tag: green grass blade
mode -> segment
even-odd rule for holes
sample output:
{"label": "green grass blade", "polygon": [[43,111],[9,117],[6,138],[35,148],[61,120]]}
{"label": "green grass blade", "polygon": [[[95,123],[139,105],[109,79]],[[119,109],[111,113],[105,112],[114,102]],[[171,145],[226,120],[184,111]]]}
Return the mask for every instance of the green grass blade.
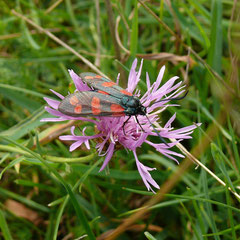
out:
{"label": "green grass blade", "polygon": [[132,22],[131,35],[130,48],[131,54],[133,57],[137,53],[138,45],[138,5],[137,7],[138,1],[136,0],[134,2],[134,14]]}
{"label": "green grass blade", "polygon": [[7,130],[0,133],[1,136],[6,136],[14,140],[16,140],[22,137],[28,133],[32,130],[46,123],[42,122],[40,122],[41,119],[46,117],[50,115],[47,113],[46,112],[42,106],[41,108],[40,108],[32,113],[32,114],[17,124]]}
{"label": "green grass blade", "polygon": [[236,139],[235,141],[235,136],[234,131],[231,124],[229,117],[228,119],[228,125],[230,134],[233,140],[232,142],[232,146],[234,154],[234,159],[235,159],[238,171],[239,173],[240,171],[240,158],[238,149]]}
{"label": "green grass blade", "polygon": [[213,0],[212,2],[211,11],[211,34],[210,38],[211,46],[209,50],[208,58],[208,62],[211,67],[220,74],[221,74],[222,62],[221,64],[223,46],[222,43],[223,43],[222,34],[223,30],[222,29],[222,1],[217,0]]}
{"label": "green grass blade", "polygon": [[3,211],[0,208],[0,228],[3,236],[5,240],[13,240],[12,236],[11,235],[10,231],[8,227],[8,225],[5,219]]}
{"label": "green grass blade", "polygon": [[40,97],[38,98],[48,97],[48,96],[31,90],[18,87],[6,84],[0,83],[0,90],[1,88],[4,89],[9,89],[13,91],[18,91],[23,93],[32,95],[33,96]]}
{"label": "green grass blade", "polygon": [[49,208],[46,207],[32,200],[30,200],[25,197],[23,197],[20,195],[7,190],[0,187],[0,193],[1,195],[6,197],[9,198],[15,199],[15,200],[20,202],[28,206],[38,210],[44,212],[48,213],[50,211]]}
{"label": "green grass blade", "polygon": [[144,232],[144,234],[148,240],[158,240],[156,238],[152,236],[149,232],[145,231],[147,232]]}
{"label": "green grass blade", "polygon": [[22,162],[24,158],[22,157],[18,157],[20,158],[17,158],[10,162],[10,164],[9,164],[4,168],[1,170],[0,177],[0,181],[5,171],[17,164],[21,162],[21,160]]}
{"label": "green grass blade", "polygon": [[[230,222],[232,237],[233,240],[237,240],[236,229],[235,230],[234,216],[232,210],[228,208],[228,212],[227,210],[228,216],[229,222]],[[232,205],[231,202],[230,194],[228,190],[226,188],[226,192],[225,190],[226,194],[227,203],[230,207]]]}

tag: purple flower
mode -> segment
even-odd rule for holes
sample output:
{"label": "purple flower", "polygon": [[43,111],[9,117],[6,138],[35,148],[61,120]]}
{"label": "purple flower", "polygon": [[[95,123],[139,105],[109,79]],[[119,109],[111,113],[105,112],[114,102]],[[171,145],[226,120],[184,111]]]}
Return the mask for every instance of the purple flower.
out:
{"label": "purple flower", "polygon": [[[148,190],[150,190],[154,192],[151,186],[159,189],[158,185],[151,176],[149,172],[156,169],[145,166],[139,161],[135,150],[144,143],[149,144],[162,154],[169,158],[178,162],[175,156],[183,158],[185,155],[169,150],[182,140],[191,138],[191,134],[197,125],[193,125],[175,130],[171,125],[176,117],[175,113],[162,128],[156,123],[159,119],[158,114],[170,106],[178,106],[175,104],[170,104],[169,102],[171,98],[175,98],[184,93],[184,86],[181,86],[182,82],[175,83],[178,77],[173,77],[160,87],[165,69],[165,67],[162,67],[155,82],[151,86],[148,73],[146,73],[147,92],[140,98],[141,104],[145,107],[147,107],[147,114],[151,123],[153,123],[160,136],[165,139],[175,139],[175,141],[167,144],[162,142],[158,144],[150,142],[147,138],[149,135],[156,136],[158,135],[149,122],[145,115],[137,115],[138,120],[144,131],[142,131],[139,125],[136,121],[135,117],[131,117],[124,127],[125,134],[123,130],[123,124],[129,116],[119,117],[96,117],[95,120],[83,117],[76,117],[68,116],[58,111],[58,106],[64,97],[60,94],[52,90],[51,91],[60,98],[60,101],[45,98],[45,99],[49,106],[45,110],[58,118],[52,118],[42,119],[42,121],[54,121],[75,120],[79,120],[91,122],[95,124],[98,130],[97,135],[86,136],[83,129],[82,136],[75,135],[73,126],[71,130],[71,135],[60,136],[60,140],[69,140],[74,142],[70,147],[70,151],[72,151],[79,147],[84,143],[87,148],[90,149],[89,142],[90,139],[97,139],[97,143],[96,147],[98,151],[99,156],[105,156],[104,162],[100,169],[101,172],[106,166],[112,157],[115,147],[120,144],[126,149],[132,151],[136,161],[137,168]],[[142,59],[138,73],[136,70],[137,64],[137,59],[135,59],[131,68],[128,79],[128,85],[126,90],[132,93],[136,96],[140,97],[140,91],[135,89],[140,79],[143,61]],[[69,72],[73,80],[76,87],[76,91],[89,91],[90,89],[72,69]],[[102,149],[108,149],[105,151]]]}

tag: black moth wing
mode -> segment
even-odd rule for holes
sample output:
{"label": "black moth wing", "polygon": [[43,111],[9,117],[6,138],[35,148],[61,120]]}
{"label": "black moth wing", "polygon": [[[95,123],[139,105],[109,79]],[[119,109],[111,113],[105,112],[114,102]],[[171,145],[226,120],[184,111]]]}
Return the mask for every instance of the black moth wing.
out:
{"label": "black moth wing", "polygon": [[93,91],[85,91],[81,92],[76,92],[65,97],[59,105],[57,110],[66,115],[75,117],[84,116],[117,116],[117,117],[121,116],[125,116],[124,110],[125,110],[120,104],[120,99],[113,97],[109,95],[103,94]]}
{"label": "black moth wing", "polygon": [[95,90],[99,90],[108,93],[108,94],[117,98],[122,98],[122,97],[127,95],[131,96],[132,94],[128,92],[119,86],[114,82],[100,75],[98,75],[94,73],[89,72],[85,72],[80,74],[81,79],[85,82],[91,87]]}

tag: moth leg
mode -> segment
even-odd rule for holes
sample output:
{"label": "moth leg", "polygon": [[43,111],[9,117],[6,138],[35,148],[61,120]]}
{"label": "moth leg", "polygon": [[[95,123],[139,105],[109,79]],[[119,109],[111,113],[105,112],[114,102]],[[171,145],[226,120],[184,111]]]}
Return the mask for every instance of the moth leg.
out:
{"label": "moth leg", "polygon": [[145,130],[144,130],[139,122],[138,117],[137,119],[137,115],[135,115],[135,118],[138,124],[143,132],[146,133]]}
{"label": "moth leg", "polygon": [[126,137],[125,129],[126,128],[124,128],[126,123],[128,122],[131,117],[130,115],[127,120],[124,122],[122,127],[123,129],[124,134]]}

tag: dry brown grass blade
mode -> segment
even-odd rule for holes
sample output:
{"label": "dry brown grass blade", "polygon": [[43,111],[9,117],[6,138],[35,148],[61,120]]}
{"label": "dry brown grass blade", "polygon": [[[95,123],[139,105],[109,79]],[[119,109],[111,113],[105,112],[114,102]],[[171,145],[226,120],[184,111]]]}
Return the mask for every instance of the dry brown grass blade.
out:
{"label": "dry brown grass blade", "polygon": [[[137,53],[136,56],[137,57],[149,60],[157,60],[166,61],[170,61],[175,64],[177,62],[185,62],[190,64],[190,67],[193,67],[196,63],[192,57],[190,55],[180,56],[170,53],[164,52],[160,52],[162,53],[155,53],[145,54],[141,54]],[[120,37],[118,33],[118,27],[121,19],[119,15],[116,20],[115,33],[117,43],[122,50],[128,55],[130,55],[130,51],[124,47],[120,39]]]}
{"label": "dry brown grass blade", "polygon": [[[18,33],[14,33],[0,36],[0,40],[5,40],[10,39],[17,38],[23,35],[21,34],[23,33],[18,32],[20,33],[16,32]],[[50,32],[55,32],[55,33],[63,31],[61,29],[57,28],[48,28],[50,29],[45,29]],[[31,35],[42,34],[43,34],[36,30],[30,30],[29,32]],[[68,30],[72,30],[72,28],[68,28]]]}
{"label": "dry brown grass blade", "polygon": [[48,14],[52,11],[62,2],[64,1],[62,0],[58,0],[50,6],[45,12],[45,14]]}
{"label": "dry brown grass blade", "polygon": [[184,62],[188,63],[189,61],[190,67],[191,67],[195,65],[196,63],[191,57],[187,55],[183,56],[179,56],[174,54],[165,52],[160,52],[162,53],[143,54],[136,54],[136,56],[142,58],[150,60],[160,60],[164,61],[179,62]]}
{"label": "dry brown grass blade", "polygon": [[[134,224],[130,226],[126,230],[133,232],[137,232],[148,231],[158,232],[158,233],[164,230],[162,229],[164,228],[155,225],[149,224],[150,225],[142,224]],[[98,240],[105,240],[114,230],[112,229],[108,231],[103,234],[96,239]]]}
{"label": "dry brown grass blade", "polygon": [[8,198],[4,204],[4,205],[7,209],[15,215],[19,217],[23,218],[33,223],[33,224],[38,225],[43,220],[36,211],[34,211],[27,207],[23,204],[14,200]]}

